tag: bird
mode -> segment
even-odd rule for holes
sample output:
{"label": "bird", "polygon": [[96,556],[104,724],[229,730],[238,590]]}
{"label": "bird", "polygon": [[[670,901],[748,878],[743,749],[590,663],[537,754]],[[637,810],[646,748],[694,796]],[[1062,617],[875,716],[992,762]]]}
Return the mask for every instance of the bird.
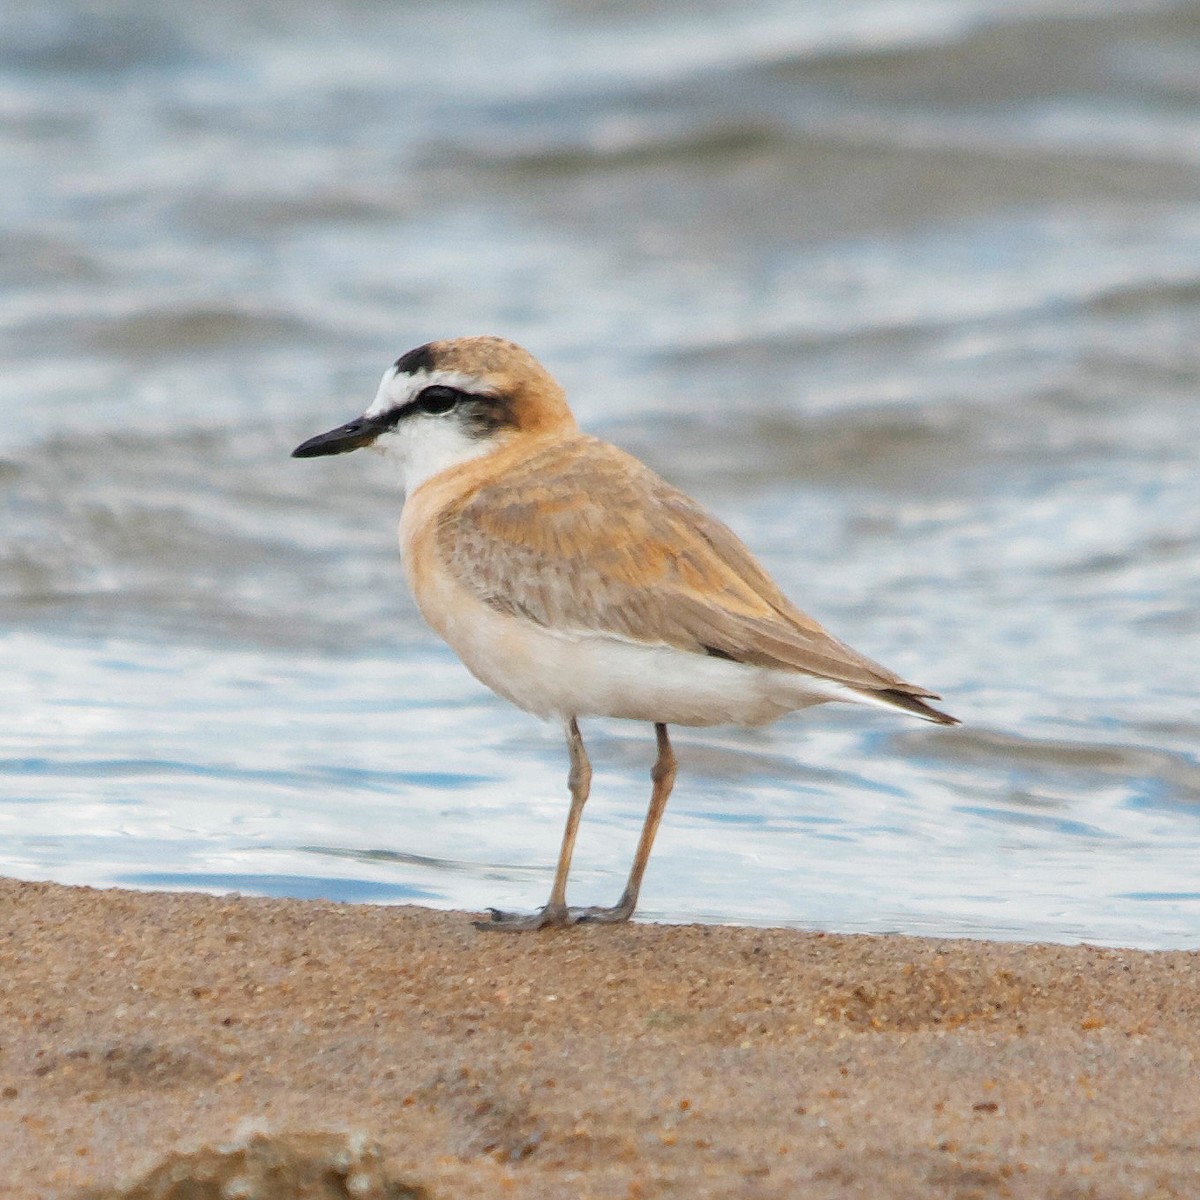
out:
{"label": "bird", "polygon": [[[794,606],[732,530],[632,455],[579,429],[561,386],[529,351],[499,336],[467,336],[429,342],[403,354],[385,371],[374,400],[359,418],[302,442],[291,454],[302,459],[373,448],[396,464],[405,496],[398,528],[406,582],[424,619],[481,682],[522,710],[563,724],[569,759],[569,808],[549,900],[532,915],[491,909],[480,930],[519,931],[627,921],[635,911],[650,852],[677,775],[668,726],[764,725],[787,713],[835,700],[893,709],[945,726],[960,722],[929,702],[940,698],[851,649]],[[596,716],[652,723],[657,745],[648,808],[624,892],[613,906],[568,907],[567,876],[593,773],[578,722]]]}

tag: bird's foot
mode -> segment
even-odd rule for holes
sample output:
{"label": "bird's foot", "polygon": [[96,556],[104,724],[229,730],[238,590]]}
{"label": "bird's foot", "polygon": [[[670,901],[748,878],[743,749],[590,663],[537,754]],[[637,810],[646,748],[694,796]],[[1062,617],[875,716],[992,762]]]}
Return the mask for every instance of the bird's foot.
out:
{"label": "bird's foot", "polygon": [[474,922],[475,928],[481,931],[517,932],[521,931],[568,927],[575,923],[571,910],[565,906],[548,904],[533,914],[508,913],[494,908],[488,908],[489,919]]}
{"label": "bird's foot", "polygon": [[565,928],[578,924],[597,924],[618,923],[628,920],[633,910],[633,906],[624,902],[612,907],[592,907],[572,908],[548,904],[540,910],[531,914],[509,913],[490,907],[488,920],[474,922],[475,927],[482,931],[514,932],[552,928]]}
{"label": "bird's foot", "polygon": [[569,910],[573,921],[577,923],[600,924],[612,924],[625,922],[629,920],[634,910],[634,905],[624,902],[610,907],[594,906]]}

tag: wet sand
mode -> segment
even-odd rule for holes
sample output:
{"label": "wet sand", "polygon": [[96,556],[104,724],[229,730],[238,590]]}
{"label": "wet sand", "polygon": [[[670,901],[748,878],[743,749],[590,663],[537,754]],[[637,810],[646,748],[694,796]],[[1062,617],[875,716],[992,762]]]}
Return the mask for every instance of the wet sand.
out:
{"label": "wet sand", "polygon": [[184,894],[142,894],[0,880],[0,1196],[235,1196],[621,1197],[1159,1197],[1200,1195],[1200,955],[1185,953],[822,934],[730,927],[640,925],[513,936],[478,934],[465,913]]}

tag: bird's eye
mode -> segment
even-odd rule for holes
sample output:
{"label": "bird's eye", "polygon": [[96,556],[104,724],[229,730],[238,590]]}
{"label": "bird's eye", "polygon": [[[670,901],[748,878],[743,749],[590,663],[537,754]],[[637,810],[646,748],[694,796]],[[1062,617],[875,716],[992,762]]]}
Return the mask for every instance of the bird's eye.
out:
{"label": "bird's eye", "polygon": [[443,415],[448,413],[456,407],[463,395],[459,390],[443,385],[433,385],[423,389],[417,397],[415,402],[418,409],[422,412],[432,415]]}

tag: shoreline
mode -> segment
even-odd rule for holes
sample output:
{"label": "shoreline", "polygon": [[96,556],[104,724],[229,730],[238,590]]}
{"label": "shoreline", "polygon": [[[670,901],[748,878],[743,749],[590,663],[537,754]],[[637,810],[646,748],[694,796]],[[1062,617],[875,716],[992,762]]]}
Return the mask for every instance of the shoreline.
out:
{"label": "shoreline", "polygon": [[0,879],[0,1127],[7,1129],[0,1196],[168,1196],[209,1179],[212,1194],[471,1197],[826,1196],[923,1197],[1197,1195],[1200,1183],[1200,957],[1197,953],[807,932],[779,928],[634,924],[515,935],[478,934],[468,914],[416,908],[86,888]]}

